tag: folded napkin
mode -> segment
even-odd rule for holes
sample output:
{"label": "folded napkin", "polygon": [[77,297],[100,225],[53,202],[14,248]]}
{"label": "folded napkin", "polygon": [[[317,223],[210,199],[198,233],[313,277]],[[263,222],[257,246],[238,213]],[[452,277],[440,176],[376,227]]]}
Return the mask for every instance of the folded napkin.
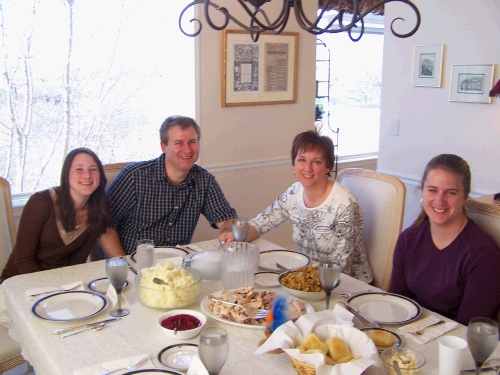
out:
{"label": "folded napkin", "polygon": [[458,327],[460,325],[456,322],[452,321],[442,324],[427,328],[423,331],[421,335],[416,335],[409,333],[418,331],[435,323],[436,323],[442,319],[432,315],[407,325],[401,327],[396,330],[406,337],[411,339],[420,344],[424,344],[435,339],[452,330]]}
{"label": "folded napkin", "polygon": [[[156,368],[149,358],[148,354],[142,354],[133,356],[119,359],[103,363],[80,369],[74,370],[74,375],[100,375],[106,372],[122,368],[127,369],[138,362],[143,358],[147,357],[148,361],[139,368],[141,369],[152,368]],[[117,372],[117,374],[124,373],[124,371],[120,372]]]}
{"label": "folded napkin", "polygon": [[[78,281],[67,284],[59,286],[52,286],[42,287],[27,289],[25,292],[26,297],[29,302],[38,300],[40,299],[56,293],[62,292],[65,290],[72,289],[73,287],[77,287],[72,290],[85,290],[82,281]],[[35,294],[39,294],[35,296]]]}
{"label": "folded napkin", "polygon": [[[303,315],[295,322],[289,321],[277,328],[267,340],[253,354],[259,355],[280,348],[290,356],[302,362],[315,366],[317,375],[360,375],[365,369],[374,364],[380,364],[378,352],[372,340],[364,333],[353,327],[352,319],[353,315],[337,304],[333,310],[327,310]],[[348,344],[354,356],[361,356],[357,361],[332,366],[324,364],[324,358],[322,354],[301,354],[299,349],[295,349],[303,340],[306,335],[312,331],[323,341],[331,337],[340,337]]]}

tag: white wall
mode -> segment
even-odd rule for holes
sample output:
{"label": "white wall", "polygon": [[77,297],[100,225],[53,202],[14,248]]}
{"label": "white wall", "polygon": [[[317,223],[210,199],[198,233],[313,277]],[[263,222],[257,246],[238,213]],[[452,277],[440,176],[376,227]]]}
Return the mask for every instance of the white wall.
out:
{"label": "white wall", "polygon": [[[418,204],[420,193],[417,188],[425,165],[433,156],[443,153],[456,153],[469,162],[473,178],[473,196],[500,192],[500,175],[498,171],[500,160],[500,101],[494,97],[491,104],[448,102],[451,70],[451,64],[495,64],[494,83],[499,79],[500,47],[500,3],[496,0],[477,0],[472,2],[463,0],[413,0],[421,12],[422,20],[420,28],[415,35],[407,39],[399,39],[386,31],[382,88],[380,141],[378,170],[401,178],[407,185],[407,203],[404,227],[408,226],[419,210]],[[441,88],[419,87],[411,86],[413,47],[417,44],[445,44],[442,84]],[[386,6],[385,24],[388,28],[392,19],[399,16],[410,18],[405,12],[409,9],[401,4],[391,3]],[[400,120],[399,136],[389,136],[389,124],[392,117]]]}

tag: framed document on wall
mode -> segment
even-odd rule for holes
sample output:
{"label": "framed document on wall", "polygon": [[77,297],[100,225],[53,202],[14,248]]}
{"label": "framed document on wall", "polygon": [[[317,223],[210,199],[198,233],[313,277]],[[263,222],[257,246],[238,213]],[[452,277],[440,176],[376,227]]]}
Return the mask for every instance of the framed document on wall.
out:
{"label": "framed document on wall", "polygon": [[243,30],[224,30],[223,35],[222,107],[297,103],[298,45],[298,32],[284,32],[278,35],[266,32],[261,34],[257,42],[252,42],[249,33]]}

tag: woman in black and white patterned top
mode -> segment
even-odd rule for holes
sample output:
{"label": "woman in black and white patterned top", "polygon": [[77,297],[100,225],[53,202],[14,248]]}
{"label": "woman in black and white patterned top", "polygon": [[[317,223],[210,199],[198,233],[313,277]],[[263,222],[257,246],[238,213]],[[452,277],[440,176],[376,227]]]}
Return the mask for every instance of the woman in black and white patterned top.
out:
{"label": "woman in black and white patterned top", "polygon": [[[364,215],[357,199],[350,190],[329,178],[334,164],[334,146],[330,138],[320,135],[313,131],[307,131],[297,135],[293,142],[291,154],[294,171],[299,181],[286,190],[282,195],[259,215],[250,221],[251,226],[247,241],[251,241],[281,224],[288,219],[292,222],[293,240],[300,248],[300,252],[309,255],[313,260],[332,259],[341,265],[343,272],[368,283],[372,281],[372,274],[364,247],[361,234],[364,222]],[[219,236],[220,241],[234,241],[233,233],[227,232]]]}

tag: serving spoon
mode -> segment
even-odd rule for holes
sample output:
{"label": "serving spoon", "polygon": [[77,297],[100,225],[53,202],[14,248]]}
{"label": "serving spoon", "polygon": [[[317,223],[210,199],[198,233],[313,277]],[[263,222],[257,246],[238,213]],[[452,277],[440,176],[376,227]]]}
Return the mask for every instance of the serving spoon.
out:
{"label": "serving spoon", "polygon": [[155,277],[152,281],[156,284],[161,285],[168,285],[170,284],[161,279]]}

